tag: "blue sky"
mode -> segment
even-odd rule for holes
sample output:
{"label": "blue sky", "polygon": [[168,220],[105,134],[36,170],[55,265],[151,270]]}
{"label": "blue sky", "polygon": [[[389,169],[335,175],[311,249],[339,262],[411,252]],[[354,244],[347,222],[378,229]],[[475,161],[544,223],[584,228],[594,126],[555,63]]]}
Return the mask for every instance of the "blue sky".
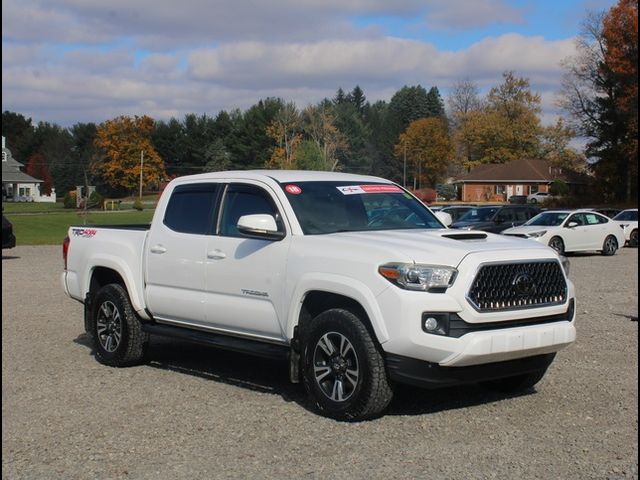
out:
{"label": "blue sky", "polygon": [[533,89],[542,95],[543,121],[549,123],[559,116],[555,103],[562,73],[560,61],[575,53],[574,42],[587,11],[605,11],[615,3],[610,0],[513,1],[501,0],[279,0],[265,2],[230,0],[133,0],[2,0],[2,109],[20,112],[36,121],[49,121],[68,126],[78,122],[100,122],[119,115],[147,114],[160,119],[192,113],[215,115],[222,109],[246,108],[265,97],[276,96],[296,102],[300,108],[333,95],[339,86],[348,91],[359,84],[370,101],[387,100],[403,85],[438,86],[444,98],[452,85],[463,78],[475,81],[483,93],[500,82],[503,71],[510,70],[530,79]]}

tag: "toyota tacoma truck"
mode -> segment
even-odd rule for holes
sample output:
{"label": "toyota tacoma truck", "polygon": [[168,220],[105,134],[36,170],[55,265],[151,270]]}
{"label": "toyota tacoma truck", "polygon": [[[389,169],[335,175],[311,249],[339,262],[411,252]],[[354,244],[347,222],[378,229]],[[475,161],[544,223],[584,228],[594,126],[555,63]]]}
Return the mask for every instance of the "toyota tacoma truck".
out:
{"label": "toyota tacoma truck", "polygon": [[84,304],[84,326],[99,362],[116,368],[142,363],[150,335],[163,335],[260,356],[287,358],[291,381],[303,383],[316,408],[324,415],[342,420],[360,420],[380,415],[391,401],[395,382],[433,388],[477,382],[502,391],[528,390],[541,380],[557,352],[575,340],[575,295],[567,261],[549,247],[522,239],[481,232],[450,231],[422,202],[398,185],[382,178],[329,172],[273,171],[216,172],[177,178],[162,192],[150,226],[71,226],[63,245],[64,269],[61,282],[67,295]]}

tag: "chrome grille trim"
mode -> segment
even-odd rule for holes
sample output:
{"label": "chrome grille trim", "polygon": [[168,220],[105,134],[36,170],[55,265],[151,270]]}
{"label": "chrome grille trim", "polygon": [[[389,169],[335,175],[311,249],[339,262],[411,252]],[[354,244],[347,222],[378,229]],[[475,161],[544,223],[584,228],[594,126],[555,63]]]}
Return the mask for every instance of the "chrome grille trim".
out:
{"label": "chrome grille trim", "polygon": [[526,261],[490,263],[480,264],[466,297],[468,301],[477,312],[493,312],[536,308],[564,304],[567,300],[568,290],[566,281],[560,263],[556,260],[540,260],[536,261],[524,260]]}

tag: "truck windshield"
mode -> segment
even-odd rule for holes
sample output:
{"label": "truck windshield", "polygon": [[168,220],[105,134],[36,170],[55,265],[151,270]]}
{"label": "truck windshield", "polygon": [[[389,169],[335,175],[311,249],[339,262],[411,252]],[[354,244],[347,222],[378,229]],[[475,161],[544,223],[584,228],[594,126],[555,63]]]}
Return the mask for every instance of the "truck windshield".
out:
{"label": "truck windshield", "polygon": [[283,183],[281,186],[291,205],[305,234],[324,234],[340,232],[410,229],[437,229],[444,228],[437,218],[420,202],[396,185],[388,184],[319,181],[311,182]]}

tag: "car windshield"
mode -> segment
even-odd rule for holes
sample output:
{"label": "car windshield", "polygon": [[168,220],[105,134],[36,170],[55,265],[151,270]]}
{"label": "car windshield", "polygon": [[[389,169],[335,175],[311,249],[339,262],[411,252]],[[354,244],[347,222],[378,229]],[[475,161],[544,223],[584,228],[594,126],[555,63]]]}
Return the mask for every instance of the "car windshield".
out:
{"label": "car windshield", "polygon": [[458,221],[461,222],[481,222],[490,220],[493,215],[500,207],[482,207],[480,208],[473,208],[460,217]]}
{"label": "car windshield", "polygon": [[544,212],[537,215],[524,224],[526,226],[560,226],[570,213],[565,212]]}
{"label": "car windshield", "polygon": [[345,182],[291,182],[280,184],[287,197],[305,234],[326,234],[340,232],[393,230],[402,229],[437,229],[444,228],[437,218],[419,201],[396,185],[388,184]]}
{"label": "car windshield", "polygon": [[629,210],[627,211],[623,211],[621,212],[612,219],[618,221],[620,220],[625,221],[638,221],[638,211],[636,210]]}

